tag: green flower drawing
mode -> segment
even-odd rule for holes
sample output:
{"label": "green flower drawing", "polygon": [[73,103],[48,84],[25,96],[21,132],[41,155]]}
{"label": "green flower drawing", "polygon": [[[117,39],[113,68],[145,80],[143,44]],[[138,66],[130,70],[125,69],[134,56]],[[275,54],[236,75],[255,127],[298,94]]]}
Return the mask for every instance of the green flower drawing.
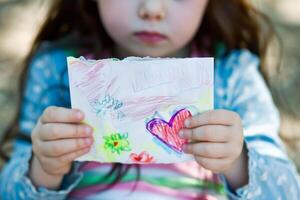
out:
{"label": "green flower drawing", "polygon": [[108,136],[103,136],[104,142],[104,149],[109,149],[112,153],[116,153],[115,152],[120,155],[121,152],[124,151],[131,151],[130,145],[128,139],[128,133],[121,134],[119,133],[115,133]]}

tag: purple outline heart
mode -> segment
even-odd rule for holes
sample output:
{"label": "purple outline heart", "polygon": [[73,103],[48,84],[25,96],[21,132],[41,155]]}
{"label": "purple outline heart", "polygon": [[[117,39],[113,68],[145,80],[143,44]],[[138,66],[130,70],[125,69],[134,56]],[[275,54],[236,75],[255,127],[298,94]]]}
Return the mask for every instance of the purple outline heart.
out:
{"label": "purple outline heart", "polygon": [[[159,118],[155,118],[149,121],[146,125],[146,129],[154,136],[169,147],[177,152],[182,152],[182,147],[177,147],[179,146],[173,145],[171,144],[166,141],[165,140],[165,139],[160,137],[162,133],[157,134],[153,129],[161,124],[165,124],[170,128],[172,128],[174,124],[173,125],[175,118],[176,117],[183,112],[188,112],[188,117],[192,116],[190,112],[186,109],[181,109],[174,114],[169,121],[170,122],[166,122],[165,120]],[[181,140],[184,140],[180,138],[178,138]],[[178,137],[177,135],[174,137]],[[168,137],[168,135],[165,136]],[[167,134],[169,133],[164,133]],[[175,141],[174,143],[176,143]]]}

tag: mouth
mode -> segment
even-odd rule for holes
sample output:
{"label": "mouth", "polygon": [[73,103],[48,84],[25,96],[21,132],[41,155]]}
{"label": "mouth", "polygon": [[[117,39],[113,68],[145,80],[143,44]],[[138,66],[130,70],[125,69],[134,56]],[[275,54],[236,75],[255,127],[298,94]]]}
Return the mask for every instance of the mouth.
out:
{"label": "mouth", "polygon": [[145,43],[150,44],[157,44],[162,42],[166,40],[167,40],[167,36],[157,32],[149,31],[138,31],[140,32],[135,32],[134,35],[137,39]]}

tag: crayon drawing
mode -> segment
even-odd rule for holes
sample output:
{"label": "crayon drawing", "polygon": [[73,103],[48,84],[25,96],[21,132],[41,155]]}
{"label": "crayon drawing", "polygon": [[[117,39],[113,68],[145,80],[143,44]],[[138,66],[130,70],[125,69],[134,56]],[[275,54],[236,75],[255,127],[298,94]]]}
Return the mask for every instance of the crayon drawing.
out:
{"label": "crayon drawing", "polygon": [[184,120],[192,116],[190,112],[191,111],[185,110],[187,109],[184,109],[177,111],[171,118],[169,122],[166,122],[165,120],[157,118],[153,119],[147,123],[146,128],[150,133],[156,137],[165,144],[172,149],[178,152],[182,152],[182,145],[188,142],[186,141],[188,140],[181,139],[178,134],[179,130],[183,128],[184,128]]}
{"label": "crayon drawing", "polygon": [[128,139],[128,133],[123,134],[117,133],[115,133],[107,136],[103,136],[104,142],[104,149],[111,151],[112,153],[116,153],[120,155],[123,151],[129,151],[131,150],[130,145]]}
{"label": "crayon drawing", "polygon": [[139,164],[149,164],[154,162],[154,157],[150,155],[147,151],[144,151],[138,154],[134,153],[132,153],[130,154],[130,158],[132,162]]}
{"label": "crayon drawing", "polygon": [[214,65],[213,58],[143,58],[131,57],[121,60],[115,59],[87,60],[82,57],[78,58],[68,57],[68,68],[72,108],[77,108],[85,112],[85,122],[94,128],[93,136],[95,141],[90,152],[78,158],[79,162],[89,160],[93,161],[143,164],[183,162],[193,160],[192,156],[183,153],[182,147],[187,141],[178,137],[178,131],[183,128],[184,120],[205,111],[213,109],[213,70]]}

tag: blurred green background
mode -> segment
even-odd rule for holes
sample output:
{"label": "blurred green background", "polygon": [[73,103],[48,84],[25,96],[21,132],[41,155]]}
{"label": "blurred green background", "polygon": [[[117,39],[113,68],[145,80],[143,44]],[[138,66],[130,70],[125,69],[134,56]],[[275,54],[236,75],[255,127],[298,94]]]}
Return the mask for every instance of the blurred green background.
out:
{"label": "blurred green background", "polygon": [[[289,156],[295,161],[300,171],[300,156],[300,142],[300,94],[299,90],[300,84],[300,13],[300,0],[253,0],[256,6],[271,17],[276,29],[280,36],[283,50],[283,57],[279,72],[274,69],[274,64],[278,58],[276,51],[271,51],[277,48],[270,48],[269,59],[269,72],[271,80],[271,90],[276,103],[280,110],[282,123],[280,135],[285,143]],[[18,78],[21,70],[24,57],[26,56],[34,38],[45,18],[48,13],[49,6],[51,6],[52,0],[0,0],[0,106],[1,110],[0,115],[0,141],[3,135],[3,132],[15,114],[18,94],[16,90],[18,82]]]}

